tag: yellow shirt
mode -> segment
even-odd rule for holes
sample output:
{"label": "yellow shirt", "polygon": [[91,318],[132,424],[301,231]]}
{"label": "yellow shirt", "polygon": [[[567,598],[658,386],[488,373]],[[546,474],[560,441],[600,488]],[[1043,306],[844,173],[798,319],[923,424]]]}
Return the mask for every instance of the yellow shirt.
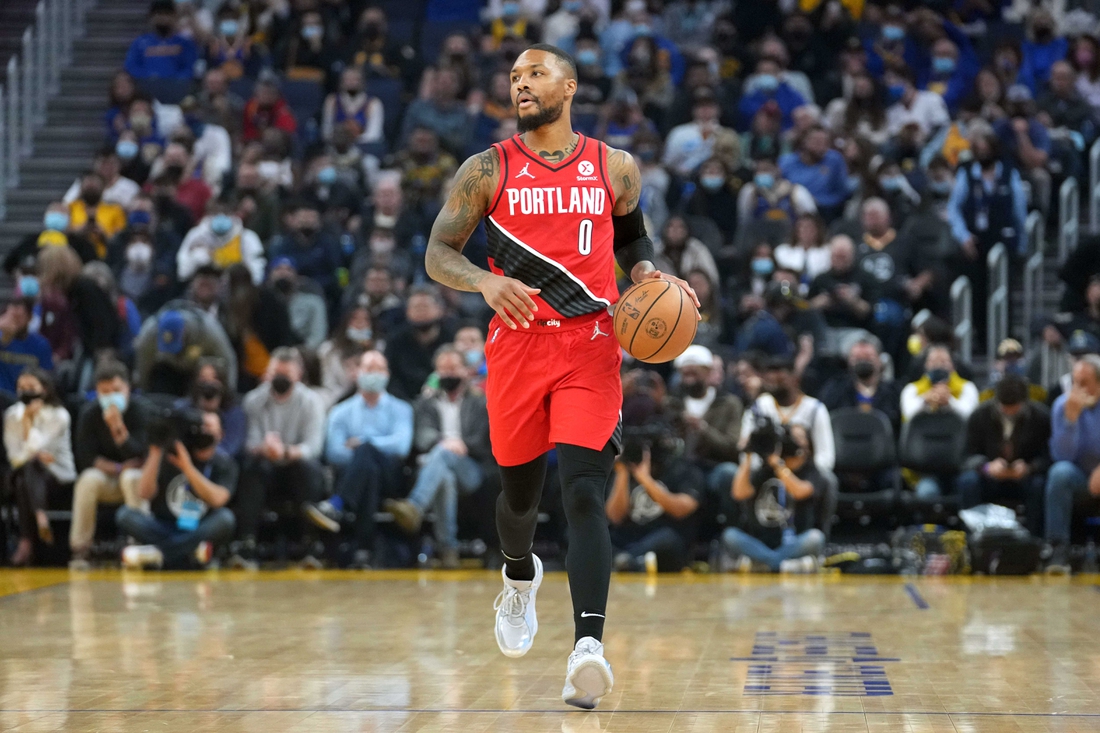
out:
{"label": "yellow shirt", "polygon": [[[96,229],[87,231],[88,239],[93,243],[98,259],[104,259],[106,255],[107,241],[113,237],[125,227],[127,223],[126,212],[119,204],[101,202],[96,206],[92,216]],[[70,228],[77,231],[84,228],[89,222],[89,214],[87,206],[83,200],[78,199],[69,205],[70,223]]]}

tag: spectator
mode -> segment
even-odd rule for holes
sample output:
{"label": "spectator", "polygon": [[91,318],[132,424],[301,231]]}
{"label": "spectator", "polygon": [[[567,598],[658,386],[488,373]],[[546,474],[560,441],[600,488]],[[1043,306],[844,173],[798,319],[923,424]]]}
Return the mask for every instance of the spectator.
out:
{"label": "spectator", "polygon": [[155,158],[160,152],[159,146],[152,146],[142,151],[137,135],[133,130],[125,129],[119,134],[118,139],[113,148],[120,161],[120,176],[132,181],[139,186],[144,186],[148,179],[151,171],[151,162],[150,157]]}
{"label": "spectator", "polygon": [[621,86],[611,92],[608,105],[601,115],[601,122],[597,125],[595,136],[611,146],[631,151],[635,137],[658,134],[653,121],[646,117],[634,90],[627,86]]}
{"label": "spectator", "polygon": [[493,462],[489,440],[488,415],[484,395],[470,385],[471,370],[463,354],[454,346],[444,346],[435,356],[435,373],[438,377],[439,389],[419,396],[414,404],[414,429],[413,444],[420,457],[420,467],[416,482],[407,499],[385,501],[384,506],[407,533],[418,535],[424,513],[433,507],[436,516],[434,531],[444,568],[457,568],[459,559],[457,541],[458,497],[479,490]]}
{"label": "spectator", "polygon": [[74,249],[80,258],[85,263],[97,258],[97,253],[91,243],[80,233],[69,231],[69,207],[61,201],[55,201],[48,204],[43,219],[43,230],[26,235],[18,245],[6,254],[3,260],[3,270],[11,275],[19,264],[35,259],[40,248],[48,246],[67,244]]}
{"label": "spectator", "polygon": [[397,292],[393,275],[389,270],[381,267],[371,267],[361,278],[361,289],[353,293],[349,290],[351,298],[345,297],[346,306],[354,305],[368,308],[371,324],[375,330],[374,337],[375,341],[382,341],[394,333],[404,324],[405,312],[404,304]]}
{"label": "spectator", "polygon": [[226,507],[236,487],[239,468],[230,457],[217,449],[222,436],[220,420],[216,412],[202,413],[202,433],[192,439],[194,444],[186,447],[177,439],[170,448],[152,444],[143,465],[138,490],[143,501],[151,503],[151,514],[126,506],[120,507],[116,515],[116,522],[120,530],[142,544],[127,546],[122,553],[123,565],[129,568],[158,567],[178,568],[205,567],[210,561],[217,545],[227,543],[232,538],[236,522],[233,513]]}
{"label": "spectator", "polygon": [[886,111],[887,129],[891,137],[899,135],[906,126],[914,125],[919,129],[921,141],[929,139],[938,129],[950,121],[950,115],[943,97],[936,92],[916,89],[914,73],[907,67],[901,66],[888,69],[883,79],[887,87],[887,98],[891,104]]}
{"label": "spectator", "polygon": [[16,567],[32,563],[35,537],[48,546],[55,541],[46,511],[49,496],[56,493],[62,484],[72,483],[76,477],[70,434],[71,420],[69,413],[62,405],[51,377],[41,369],[31,366],[18,377],[16,395],[19,400],[4,411],[4,446],[12,472],[10,480],[19,514],[19,542],[10,562]]}
{"label": "spectator", "polygon": [[1035,104],[1030,91],[1025,86],[1017,85],[1008,89],[1003,117],[994,121],[993,126],[994,132],[1000,143],[1004,163],[1012,166],[1031,184],[1033,191],[1032,199],[1041,211],[1046,212],[1049,208],[1052,187],[1050,172],[1052,145],[1050,135],[1043,122],[1036,118]]}
{"label": "spectator", "polygon": [[404,195],[410,206],[417,207],[427,204],[431,207],[437,206],[444,184],[452,178],[457,168],[457,163],[452,155],[440,149],[438,135],[427,127],[417,127],[412,130],[408,137],[407,146],[396,155],[393,161],[394,167],[401,172]]}
{"label": "spectator", "polygon": [[294,262],[289,258],[284,257],[273,260],[268,279],[269,285],[286,299],[290,322],[290,326],[296,338],[309,349],[317,349],[325,339],[328,333],[327,310],[323,297],[314,292],[302,289]]}
{"label": "spectator", "polygon": [[362,67],[369,78],[390,78],[403,80],[405,88],[414,88],[420,77],[421,63],[418,53],[411,44],[400,42],[390,36],[385,12],[381,7],[373,6],[364,9],[358,20],[357,35],[350,45],[349,66]]}
{"label": "spectator", "polygon": [[1019,376],[1024,379],[1027,386],[1028,399],[1048,405],[1048,392],[1042,385],[1028,383],[1027,376],[1027,365],[1023,346],[1016,339],[1006,338],[997,346],[995,360],[990,371],[986,388],[980,392],[979,399],[981,404],[995,397],[997,384],[1006,376],[1011,375]]}
{"label": "spectator", "polygon": [[151,192],[158,220],[171,230],[181,241],[191,229],[194,221],[190,210],[176,199],[179,189],[179,177],[167,173],[163,173],[153,179]]}
{"label": "spectator", "polygon": [[472,122],[463,102],[459,97],[459,78],[452,68],[442,67],[431,73],[427,97],[415,100],[406,110],[400,138],[402,146],[410,145],[414,129],[425,128],[435,133],[440,143],[451,155],[460,156],[465,154],[472,128]]}
{"label": "spectator", "polygon": [[812,442],[805,427],[795,424],[789,428],[789,440],[784,441],[781,449],[764,456],[748,452],[741,462],[731,490],[732,498],[741,505],[741,520],[745,529],[727,527],[722,536],[723,545],[731,558],[741,558],[737,566],[750,571],[757,562],[772,572],[817,573],[818,557],[824,552],[825,535],[815,527],[815,499],[827,491],[827,481],[818,468]]}
{"label": "spectator", "polygon": [[96,284],[108,296],[108,301],[114,308],[118,323],[118,340],[116,345],[120,356],[128,361],[132,359],[133,351],[133,343],[142,325],[142,319],[134,302],[126,295],[120,293],[114,275],[106,263],[99,261],[92,261],[82,267],[82,275]]}
{"label": "spectator", "polygon": [[221,428],[221,438],[217,444],[219,451],[236,460],[243,454],[247,433],[247,419],[234,391],[229,388],[228,375],[220,359],[205,357],[199,360],[198,367],[188,397],[177,400],[176,407],[190,407],[205,413],[215,413],[219,416]]}
{"label": "spectator", "polygon": [[1038,100],[1039,115],[1045,115],[1041,123],[1052,131],[1057,129],[1067,136],[1076,132],[1083,136],[1085,144],[1090,144],[1097,136],[1097,113],[1080,92],[1076,84],[1075,72],[1071,64],[1065,61],[1059,61],[1052,65],[1049,88]]}
{"label": "spectator", "polygon": [[919,300],[933,283],[933,275],[930,268],[931,262],[919,257],[910,232],[900,232],[893,227],[890,208],[882,198],[868,198],[861,206],[861,215],[863,234],[856,250],[858,267],[873,279],[875,286],[865,297],[874,308],[876,331],[884,341],[886,351],[895,357],[899,353],[901,342],[900,326],[904,323],[906,306]]}
{"label": "spectator", "polygon": [[[263,281],[265,268],[264,247],[256,233],[244,227],[243,223],[227,199],[211,200],[207,207],[207,215],[193,228],[188,232],[181,245],[177,257],[177,275],[180,281],[188,281],[203,266],[212,266],[220,271],[234,264],[243,264],[250,272],[254,282],[258,284]],[[272,256],[277,256],[273,247]]]}
{"label": "spectator", "polygon": [[700,240],[692,236],[690,226],[682,216],[672,216],[666,220],[660,236],[654,247],[655,263],[660,270],[682,277],[692,270],[698,269],[703,271],[716,283],[719,279],[719,273],[712,254]]}
{"label": "spectator", "polygon": [[716,155],[716,150],[724,146],[728,147],[739,146],[734,131],[720,125],[719,120],[720,111],[717,99],[710,89],[704,87],[697,90],[692,107],[692,122],[677,126],[671,130],[665,143],[663,162],[674,174],[687,178],[692,176],[703,162]]}
{"label": "spectator", "polygon": [[781,226],[784,232],[780,238],[785,240],[793,229],[795,220],[801,215],[817,213],[817,206],[813,197],[805,186],[788,181],[777,165],[775,155],[761,154],[755,160],[755,169],[752,181],[744,184],[739,191],[737,205],[739,228],[747,237],[749,232],[760,229],[761,222],[771,226]]}
{"label": "spectator", "polygon": [[834,99],[826,108],[825,117],[831,130],[837,134],[863,137],[880,146],[885,144],[890,136],[887,126],[886,107],[883,100],[885,93],[872,76],[864,71],[860,71],[851,77],[851,96]]}
{"label": "spectator", "polygon": [[90,368],[92,362],[102,351],[118,348],[120,326],[116,308],[108,296],[93,280],[82,274],[80,259],[69,246],[44,248],[37,260],[38,277],[41,290],[39,304],[41,319],[40,333],[51,342],[55,363],[77,357],[81,360],[78,371],[85,367]]}
{"label": "spectator", "polygon": [[13,297],[8,300],[0,313],[0,390],[12,394],[16,393],[18,377],[27,369],[38,369],[48,372],[53,371],[53,359],[49,341],[39,333],[30,332],[28,328],[32,317],[32,301],[28,299],[24,289],[21,297]]}
{"label": "spectator", "polygon": [[960,64],[960,54],[958,46],[949,38],[944,37],[935,41],[932,47],[931,72],[926,85],[927,90],[940,95],[943,99],[950,114],[956,114],[962,101],[972,87],[974,74],[970,64],[964,62]]}
{"label": "spectator", "polygon": [[276,232],[278,226],[280,201],[278,196],[271,185],[261,177],[256,163],[241,163],[237,168],[235,185],[232,191],[232,196],[235,203],[235,213],[241,218],[245,228],[255,232],[262,242],[268,241]]}
{"label": "spectator", "polygon": [[1072,52],[1069,57],[1076,74],[1075,86],[1080,94],[1089,104],[1096,113],[1100,113],[1100,44],[1094,36],[1088,35],[1080,35],[1073,42]]}
{"label": "spectator", "polygon": [[849,348],[847,355],[848,372],[835,377],[822,388],[820,398],[823,405],[830,411],[848,408],[858,408],[866,413],[875,410],[884,414],[892,425],[895,437],[900,435],[901,417],[900,406],[900,388],[894,381],[884,379],[882,358],[879,345],[869,337],[862,337],[855,340]]}
{"label": "spectator", "polygon": [[304,200],[296,200],[287,203],[283,212],[284,232],[273,238],[268,249],[272,260],[287,258],[293,262],[299,276],[310,279],[319,286],[329,299],[338,300],[340,290],[337,281],[337,270],[342,266],[340,244],[332,233],[323,228],[320,212],[316,205]]}
{"label": "spectator", "polygon": [[322,343],[316,351],[321,368],[321,385],[317,391],[322,394],[327,409],[346,398],[353,392],[360,359],[364,353],[377,348],[370,311],[364,306],[354,305],[347,309],[330,338]]}
{"label": "spectator", "polygon": [[[93,162],[93,171],[101,177],[103,185],[100,201],[106,204],[117,204],[126,210],[140,191],[140,186],[134,181],[121,175],[121,159],[114,146],[110,145],[98,151]],[[64,204],[71,204],[81,198],[84,188],[82,179],[76,179],[63,197]]]}
{"label": "spectator", "polygon": [[95,171],[82,175],[79,196],[69,204],[69,231],[79,235],[91,242],[96,256],[101,259],[106,256],[107,242],[126,226],[126,212],[120,205],[103,201],[103,194],[105,183],[103,176]]}
{"label": "spectator", "polygon": [[1044,485],[1050,462],[1048,445],[1051,433],[1050,411],[1040,403],[1029,400],[1027,382],[1020,376],[1008,374],[997,383],[994,398],[979,405],[969,417],[967,429],[967,459],[956,483],[961,508],[966,509],[988,502],[1023,501],[1026,507],[1027,528],[1037,537],[1041,534],[1043,526]]}
{"label": "spectator", "polygon": [[[711,220],[718,229],[724,243],[733,242],[739,215],[737,200],[738,193],[736,189],[740,184],[740,180],[732,177],[725,162],[717,156],[704,161],[698,170],[698,186],[686,204],[685,213],[693,217],[704,217]],[[643,193],[643,201],[646,196],[646,184],[644,164],[641,164]],[[650,215],[654,227],[659,229],[664,226],[664,221],[658,222]],[[667,220],[667,212],[661,217]],[[667,191],[667,181],[664,186]]]}
{"label": "spectator", "polygon": [[838,329],[869,328],[872,324],[874,298],[878,285],[867,271],[856,266],[854,244],[849,236],[841,234],[833,237],[829,243],[830,269],[814,277],[809,292],[809,302],[812,307],[821,310],[827,326]]}
{"label": "spectator", "polygon": [[200,51],[193,41],[177,32],[177,17],[175,5],[171,0],[152,0],[148,16],[154,32],[144,33],[132,42],[126,56],[125,69],[134,79],[160,78],[185,80],[193,78]]}
{"label": "spectator", "polygon": [[485,337],[482,329],[476,326],[463,326],[456,331],[454,345],[463,356],[465,365],[470,371],[470,383],[474,388],[481,389],[487,376],[487,369],[484,352],[485,346]]}
{"label": "spectator", "polygon": [[227,269],[225,278],[227,289],[224,305],[219,314],[225,332],[237,355],[239,389],[246,391],[255,387],[267,372],[271,355],[277,348],[295,345],[298,341],[291,326],[287,304],[283,298],[270,288],[258,287],[252,282],[250,274],[243,265],[236,264]]}
{"label": "spectator", "polygon": [[[814,357],[814,344],[824,343],[824,322],[819,313],[805,308],[805,303],[797,294],[797,286],[785,280],[769,282],[763,297],[765,307],[757,312],[744,323],[736,339],[736,348],[739,353],[758,351],[769,356],[794,358],[796,373],[801,376]],[[824,448],[819,448],[819,455]]]}
{"label": "spectator", "polygon": [[1053,546],[1046,570],[1052,574],[1068,574],[1070,570],[1067,553],[1074,505],[1086,501],[1093,505],[1100,492],[1100,412],[1097,406],[1100,398],[1100,357],[1086,354],[1073,368],[1071,389],[1056,400],[1051,411],[1052,429],[1050,444],[1050,456],[1053,463],[1047,476],[1045,492],[1045,539]]}
{"label": "spectator", "polygon": [[137,87],[133,77],[124,70],[118,70],[112,78],[108,96],[108,108],[104,115],[107,140],[116,140],[122,131],[126,129],[127,109],[137,94]]}
{"label": "spectator", "polygon": [[294,135],[297,130],[297,122],[292,112],[280,92],[278,77],[271,73],[265,72],[260,75],[255,87],[252,98],[246,103],[243,113],[242,138],[245,143],[260,140],[265,131],[273,128],[281,131],[288,135]]}
{"label": "spectator", "polygon": [[212,195],[220,195],[225,177],[230,173],[232,166],[232,141],[226,129],[212,122],[205,121],[196,96],[189,96],[180,102],[180,108],[183,115],[183,124],[172,131],[170,138],[171,142],[179,142],[191,151],[194,161],[194,173],[198,175],[211,191]]}
{"label": "spectator", "polygon": [[331,36],[319,11],[315,9],[307,9],[298,16],[296,33],[285,36],[277,47],[275,53],[275,63],[277,68],[284,71],[288,79],[298,81],[311,81],[331,88],[331,78],[339,62],[339,46],[338,39]]}
{"label": "spectator", "polygon": [[433,356],[440,347],[453,341],[453,327],[445,320],[442,305],[438,295],[433,288],[422,287],[413,289],[409,295],[406,307],[406,326],[394,334],[386,346],[386,359],[391,368],[390,392],[396,397],[407,400],[414,400],[433,369]]}
{"label": "spectator", "polygon": [[265,382],[245,395],[242,404],[248,420],[247,456],[242,466],[242,479],[236,499],[236,509],[239,542],[234,547],[230,565],[254,569],[256,561],[256,540],[261,516],[272,495],[289,496],[305,517],[307,503],[321,501],[324,489],[324,481],[320,460],[324,439],[324,409],[321,397],[302,383],[303,363],[300,353],[294,348],[280,348],[273,351]]}
{"label": "spectator", "polygon": [[1028,17],[1027,36],[1021,45],[1022,61],[1020,72],[1020,80],[1034,93],[1048,82],[1053,64],[1066,57],[1069,46],[1067,38],[1055,35],[1055,24],[1050,12],[1042,8],[1035,8]]}
{"label": "spectator", "polygon": [[803,283],[809,283],[816,277],[829,269],[831,256],[829,247],[825,243],[825,224],[816,214],[802,213],[794,222],[792,244],[782,243],[775,248],[774,256],[779,267],[798,273]]}
{"label": "spectator", "polygon": [[227,375],[229,390],[235,392],[237,384],[237,364],[236,355],[222,327],[215,317],[195,304],[184,300],[173,300],[145,321],[135,341],[137,384],[143,391],[183,396],[194,382],[203,359],[217,359]]}
{"label": "spectator", "polygon": [[770,57],[764,57],[758,61],[755,74],[747,80],[739,105],[739,110],[742,129],[747,129],[755,115],[766,105],[773,103],[779,109],[782,130],[789,130],[793,124],[792,115],[795,109],[812,102],[812,95],[809,99],[791,86],[786,79],[781,77],[782,69],[778,61]]}
{"label": "spectator", "polygon": [[241,13],[240,9],[229,4],[224,4],[216,11],[214,28],[206,44],[205,57],[208,77],[211,72],[216,72],[228,80],[235,80],[244,77],[255,78],[267,61],[265,50],[262,45],[255,44],[250,33],[250,21],[248,13]]}
{"label": "spectator", "polygon": [[202,177],[201,172],[196,170],[196,160],[190,149],[190,141],[186,144],[174,140],[165,149],[164,153],[154,166],[154,175],[158,176],[163,172],[176,182],[175,199],[187,208],[195,220],[201,219],[209,203],[213,198],[213,190]]}
{"label": "spectator", "polygon": [[246,101],[230,90],[227,74],[220,68],[210,68],[203,77],[202,87],[198,94],[199,113],[204,120],[225,129],[233,139],[240,139]]}
{"label": "spectator", "polygon": [[361,358],[356,379],[357,393],[333,408],[327,419],[325,454],[328,462],[340,472],[334,495],[329,500],[305,505],[307,516],[318,526],[331,532],[339,532],[341,517],[345,509],[356,513],[355,537],[355,566],[368,568],[374,539],[374,517],[381,499],[397,497],[402,465],[411,448],[414,425],[412,408],[386,391],[390,376],[387,360],[379,351],[368,351]]}
{"label": "spectator", "polygon": [[127,111],[126,126],[124,131],[119,135],[120,139],[131,139],[136,142],[143,162],[151,165],[164,150],[166,142],[159,125],[153,105],[153,100],[145,96],[137,96],[131,102]]}
{"label": "spectator", "polygon": [[685,279],[700,300],[699,313],[700,317],[694,342],[716,351],[728,351],[734,340],[731,332],[733,320],[732,313],[728,313],[718,290],[718,286],[705,271],[698,269],[687,272]]}
{"label": "spectator", "polygon": [[94,376],[96,399],[84,405],[80,413],[73,443],[76,467],[80,472],[74,487],[70,546],[72,554],[71,569],[86,570],[96,527],[97,504],[101,503],[116,504],[123,503],[136,510],[144,510],[144,502],[139,492],[139,483],[147,449],[146,437],[147,409],[140,400],[132,398],[128,372],[123,364],[106,359],[97,366]]}
{"label": "spectator", "polygon": [[332,141],[333,133],[337,126],[350,126],[353,130],[353,139],[359,144],[365,145],[383,142],[383,132],[384,112],[382,103],[378,98],[367,96],[362,70],[358,67],[348,67],[341,74],[339,91],[329,94],[324,103],[321,131],[322,137],[327,143]]}
{"label": "spectator", "polygon": [[812,196],[819,212],[828,223],[838,216],[848,195],[847,184],[847,168],[843,155],[830,147],[829,134],[823,128],[814,126],[804,133],[800,142],[797,153],[788,153],[779,159],[779,168],[784,178],[793,183],[803,186]]}

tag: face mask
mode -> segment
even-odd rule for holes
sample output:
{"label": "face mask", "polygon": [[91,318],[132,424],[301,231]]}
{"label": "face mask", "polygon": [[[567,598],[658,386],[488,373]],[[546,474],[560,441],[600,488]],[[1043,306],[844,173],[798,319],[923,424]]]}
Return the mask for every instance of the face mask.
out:
{"label": "face mask", "polygon": [[955,59],[948,57],[935,57],[932,61],[932,67],[934,72],[938,74],[950,74],[954,72],[956,68],[956,63]]}
{"label": "face mask", "polygon": [[468,367],[475,367],[481,364],[483,357],[483,352],[479,349],[471,349],[464,352],[464,358],[465,362]]}
{"label": "face mask", "polygon": [[373,40],[381,35],[381,27],[375,23],[370,23],[363,27],[363,34],[365,38]]}
{"label": "face mask", "polygon": [[135,242],[130,244],[126,251],[126,257],[128,262],[133,266],[137,268],[143,268],[148,266],[152,260],[153,248],[149,243],[143,242]]}
{"label": "face mask", "polygon": [[882,28],[882,35],[884,39],[890,42],[898,42],[905,38],[905,29],[901,27],[892,25],[887,25]]}
{"label": "face mask", "polygon": [[858,380],[863,381],[869,380],[875,374],[875,366],[872,361],[862,360],[853,364],[852,369],[853,374]]}
{"label": "face mask", "polygon": [[880,179],[880,184],[885,191],[893,192],[899,190],[902,186],[902,181],[900,176],[893,176]]}
{"label": "face mask", "polygon": [[345,332],[346,337],[351,341],[360,344],[369,342],[372,339],[373,333],[371,328],[358,328],[348,327]]}
{"label": "face mask", "polygon": [[1005,363],[1004,372],[1006,374],[1012,374],[1020,376],[1024,376],[1026,371],[1025,364],[1021,361],[1014,361]]}
{"label": "face mask", "polygon": [[599,56],[598,52],[592,49],[585,49],[578,52],[576,59],[579,64],[584,65],[596,65],[599,60]]}
{"label": "face mask", "polygon": [[519,15],[520,7],[518,2],[503,2],[501,5],[501,12],[504,17],[513,18]]}
{"label": "face mask", "polygon": [[219,383],[210,381],[199,382],[197,388],[197,392],[200,397],[205,400],[211,400],[220,397],[222,393],[222,388]]}
{"label": "face mask", "polygon": [[120,140],[116,145],[116,154],[123,160],[129,161],[136,157],[139,150],[139,146],[136,142],[129,140]]}
{"label": "face mask", "polygon": [[579,0],[566,0],[562,5],[567,12],[576,13],[581,11],[584,3]]}
{"label": "face mask", "polygon": [[257,171],[260,176],[266,180],[275,180],[279,178],[281,170],[280,165],[277,161],[261,161],[257,166]]}
{"label": "face mask", "polygon": [[1015,69],[1016,65],[1015,59],[1008,57],[1003,57],[998,60],[997,65],[1003,71],[1008,72]]}
{"label": "face mask", "polygon": [[1074,57],[1078,66],[1082,67],[1084,69],[1090,69],[1094,61],[1094,55],[1092,51],[1085,49],[1081,49],[1076,52]]}
{"label": "face mask", "polygon": [[633,30],[636,36],[648,36],[652,35],[652,30],[649,25],[644,23],[640,23],[633,26]]}
{"label": "face mask", "polygon": [[149,115],[142,113],[135,113],[130,116],[131,127],[138,129],[147,129],[151,124],[152,120]]}
{"label": "face mask", "polygon": [[934,180],[929,183],[929,191],[938,196],[945,196],[949,195],[953,188],[953,182],[949,180],[939,181]]}
{"label": "face mask", "polygon": [[779,80],[775,75],[769,74],[761,74],[757,76],[755,84],[757,89],[767,92],[775,91],[779,85]]}
{"label": "face mask", "polygon": [[304,26],[301,30],[302,37],[307,40],[313,40],[321,38],[323,35],[324,31],[321,26],[310,25],[308,26]]}
{"label": "face mask", "polygon": [[159,22],[154,25],[154,28],[158,35],[165,37],[169,36],[172,32],[174,23],[170,22]]}
{"label": "face mask", "polygon": [[239,28],[238,21],[230,19],[219,22],[219,31],[223,36],[232,37],[237,35]]}
{"label": "face mask", "polygon": [[18,400],[24,404],[29,404],[34,401],[42,398],[44,394],[37,392],[26,392],[20,391],[18,394]]}
{"label": "face mask", "polygon": [[318,182],[323,185],[331,185],[337,181],[337,174],[336,169],[332,166],[327,166],[318,171],[317,178]]}
{"label": "face mask", "polygon": [[110,407],[114,406],[121,413],[125,412],[128,402],[128,396],[122,393],[114,393],[105,395],[98,395],[97,399],[102,411],[106,412]]}
{"label": "face mask", "polygon": [[933,384],[938,384],[946,382],[951,374],[947,369],[939,368],[927,370],[927,376]]}
{"label": "face mask", "polygon": [[379,394],[385,391],[388,384],[389,374],[372,372],[370,373],[360,373],[357,377],[357,386],[360,391],[370,393]]}
{"label": "face mask", "polygon": [[462,378],[457,376],[441,376],[439,379],[439,387],[445,392],[450,393],[455,391],[462,385]]}
{"label": "face mask", "polygon": [[751,267],[754,274],[758,276],[765,277],[771,275],[774,270],[774,263],[771,259],[763,258],[756,258],[752,260]]}
{"label": "face mask", "polygon": [[29,298],[37,297],[40,291],[40,287],[37,277],[30,275],[21,275],[18,281],[18,288],[22,296]]}
{"label": "face mask", "polygon": [[169,177],[177,180],[181,178],[185,168],[181,165],[176,164],[166,165],[164,171]]}
{"label": "face mask", "polygon": [[231,217],[225,214],[217,214],[211,218],[210,223],[211,231],[218,236],[223,236],[229,232],[233,226],[233,222]]}
{"label": "face mask", "polygon": [[81,197],[85,204],[90,207],[95,207],[100,203],[102,196],[102,192],[93,190],[94,191],[89,191],[83,192]]}
{"label": "face mask", "polygon": [[772,188],[775,182],[774,174],[770,173],[757,173],[754,177],[754,183],[757,187],[767,189]]}
{"label": "face mask", "polygon": [[693,381],[691,382],[684,382],[683,387],[686,394],[691,397],[697,399],[701,398],[707,393],[707,385],[702,382]]}
{"label": "face mask", "polygon": [[273,287],[278,291],[284,295],[288,295],[294,290],[294,283],[288,278],[279,278],[273,282]]}
{"label": "face mask", "polygon": [[861,177],[857,174],[850,174],[847,178],[847,182],[846,184],[848,192],[851,193],[859,189],[862,182]]}
{"label": "face mask", "polygon": [[271,388],[277,395],[284,395],[288,393],[294,385],[286,375],[280,374],[274,376],[271,381]]}
{"label": "face mask", "polygon": [[44,220],[44,228],[56,231],[64,231],[68,228],[69,220],[69,215],[63,212],[54,211],[45,213]]}
{"label": "face mask", "polygon": [[895,103],[901,100],[905,93],[905,86],[901,84],[893,84],[888,86],[886,95],[889,102]]}
{"label": "face mask", "polygon": [[789,388],[785,386],[778,386],[768,391],[780,405],[788,402],[791,396],[791,392]]}
{"label": "face mask", "polygon": [[725,181],[724,175],[707,175],[700,178],[700,183],[703,188],[709,191],[716,191],[721,188]]}
{"label": "face mask", "polygon": [[147,226],[151,223],[151,213],[143,210],[136,210],[129,213],[127,217],[128,226],[134,227]]}

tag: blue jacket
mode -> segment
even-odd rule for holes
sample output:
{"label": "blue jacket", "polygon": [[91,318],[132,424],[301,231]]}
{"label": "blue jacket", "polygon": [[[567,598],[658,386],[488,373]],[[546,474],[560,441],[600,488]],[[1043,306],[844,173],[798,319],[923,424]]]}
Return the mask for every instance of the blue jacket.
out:
{"label": "blue jacket", "polygon": [[154,33],[146,33],[134,40],[129,48],[124,65],[125,70],[136,79],[161,78],[186,80],[194,77],[196,63],[200,56],[198,48],[192,40],[178,34],[165,39]]}
{"label": "blue jacket", "polygon": [[404,460],[410,452],[413,436],[413,409],[411,405],[387,393],[382,394],[376,406],[370,407],[361,394],[357,393],[333,407],[328,416],[326,433],[325,456],[329,463],[338,466],[346,465],[351,460],[353,451],[345,445],[350,438],[355,438],[364,443],[369,443],[383,453]]}
{"label": "blue jacket", "polygon": [[779,159],[779,167],[784,177],[790,182],[800,184],[806,188],[820,207],[833,207],[842,203],[848,198],[847,171],[846,163],[842,153],[830,148],[825,154],[821,162],[814,165],[808,165],[802,160],[799,154],[794,152],[786,154]]}
{"label": "blue jacket", "polygon": [[1028,86],[1034,95],[1045,86],[1049,78],[1052,65],[1066,57],[1068,50],[1068,40],[1064,37],[1058,37],[1045,44],[1039,44],[1029,41],[1024,41],[1021,45],[1023,59],[1019,74],[1018,81]]}
{"label": "blue jacket", "polygon": [[1100,463],[1100,405],[1082,410],[1077,421],[1071,424],[1065,418],[1065,405],[1069,394],[1064,394],[1055,400],[1051,413],[1052,421],[1052,430],[1050,442],[1051,457],[1053,461],[1070,461],[1079,468],[1088,476]]}
{"label": "blue jacket", "polygon": [[[931,74],[931,50],[921,45],[911,35],[907,35],[904,40],[903,58],[906,66],[913,70],[916,88],[925,89]],[[956,69],[966,77],[974,78],[982,66],[968,36],[952,23],[945,21],[942,26],[945,34],[958,47],[959,55]],[[878,36],[875,28],[876,35],[863,37],[863,45],[867,55],[867,71],[875,77],[881,79],[885,71],[885,62],[875,46]]]}
{"label": "blue jacket", "polygon": [[744,131],[750,130],[753,117],[768,101],[776,100],[782,114],[781,121],[781,126],[784,131],[789,129],[793,126],[792,114],[795,109],[806,104],[806,100],[786,83],[781,82],[774,92],[765,92],[758,89],[752,93],[741,98],[739,105],[739,130]]}

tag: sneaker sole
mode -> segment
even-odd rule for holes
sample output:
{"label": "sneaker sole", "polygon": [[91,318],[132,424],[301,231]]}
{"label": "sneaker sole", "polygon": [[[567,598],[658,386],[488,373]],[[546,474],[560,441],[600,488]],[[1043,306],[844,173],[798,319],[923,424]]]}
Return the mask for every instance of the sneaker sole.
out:
{"label": "sneaker sole", "polygon": [[564,702],[569,705],[588,710],[594,709],[602,698],[611,692],[613,684],[613,678],[605,662],[598,659],[591,659],[579,663],[574,669],[566,683],[572,685],[575,691],[575,696],[568,698],[564,698]]}
{"label": "sneaker sole", "polygon": [[315,507],[311,506],[307,506],[305,510],[306,517],[315,525],[332,533],[338,533],[340,530],[340,525],[336,522],[325,515]]}

